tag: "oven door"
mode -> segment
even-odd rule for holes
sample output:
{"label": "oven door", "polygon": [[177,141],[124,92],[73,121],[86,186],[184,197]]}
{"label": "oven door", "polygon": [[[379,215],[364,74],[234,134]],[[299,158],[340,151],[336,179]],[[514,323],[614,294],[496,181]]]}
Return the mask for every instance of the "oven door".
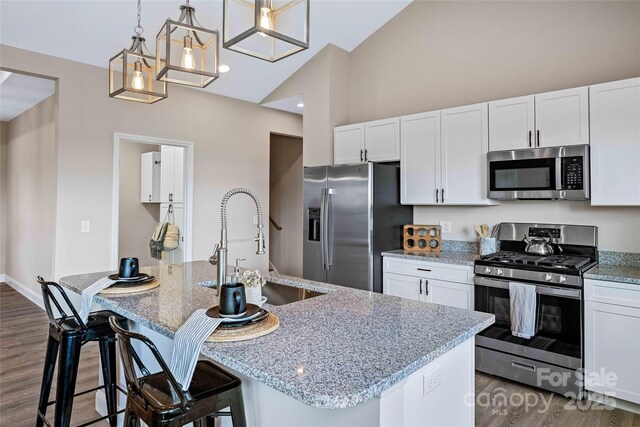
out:
{"label": "oven door", "polygon": [[475,276],[475,310],[495,314],[495,323],[477,335],[476,344],[482,347],[572,369],[582,369],[582,300],[581,290],[554,287],[536,284],[537,302],[537,311],[536,318],[537,332],[530,340],[513,336],[511,332],[509,282],[504,280]]}

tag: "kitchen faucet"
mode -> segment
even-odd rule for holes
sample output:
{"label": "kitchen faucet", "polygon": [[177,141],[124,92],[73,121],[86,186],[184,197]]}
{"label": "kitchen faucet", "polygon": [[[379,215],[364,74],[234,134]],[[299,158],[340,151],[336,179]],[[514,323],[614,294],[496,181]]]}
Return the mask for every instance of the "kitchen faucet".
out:
{"label": "kitchen faucet", "polygon": [[257,212],[258,225],[257,223],[258,234],[255,240],[257,243],[257,249],[256,254],[260,255],[265,254],[265,244],[263,230],[262,215],[262,211],[260,203],[256,196],[250,190],[243,188],[236,188],[227,192],[222,199],[221,208],[221,240],[214,250],[217,254],[217,295],[219,295],[221,285],[225,283],[226,279],[227,255],[228,248],[227,233],[227,217],[226,210],[229,199],[234,195],[243,193],[251,197],[255,203]]}

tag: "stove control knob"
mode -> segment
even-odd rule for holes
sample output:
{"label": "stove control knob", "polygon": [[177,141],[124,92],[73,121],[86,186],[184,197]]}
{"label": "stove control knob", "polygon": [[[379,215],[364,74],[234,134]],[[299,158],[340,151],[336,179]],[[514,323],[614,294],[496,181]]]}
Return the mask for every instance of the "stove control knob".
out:
{"label": "stove control knob", "polygon": [[485,267],[484,272],[486,274],[490,274],[492,270],[490,267]]}
{"label": "stove control knob", "polygon": [[503,274],[503,269],[499,268],[497,268],[495,272],[497,275],[502,276]]}
{"label": "stove control knob", "polygon": [[545,281],[551,281],[552,279],[552,275],[548,273],[546,273],[543,278],[544,278]]}
{"label": "stove control knob", "polygon": [[561,274],[558,278],[559,283],[565,283],[567,279],[566,278],[566,277],[562,275]]}

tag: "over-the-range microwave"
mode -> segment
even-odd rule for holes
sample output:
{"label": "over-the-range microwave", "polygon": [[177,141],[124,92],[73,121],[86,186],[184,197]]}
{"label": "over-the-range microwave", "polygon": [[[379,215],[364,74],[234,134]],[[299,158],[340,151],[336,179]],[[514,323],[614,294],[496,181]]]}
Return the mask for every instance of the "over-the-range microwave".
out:
{"label": "over-the-range microwave", "polygon": [[564,146],[488,152],[488,188],[489,198],[501,200],[543,199],[586,200],[590,199],[589,158],[589,145],[583,145]]}

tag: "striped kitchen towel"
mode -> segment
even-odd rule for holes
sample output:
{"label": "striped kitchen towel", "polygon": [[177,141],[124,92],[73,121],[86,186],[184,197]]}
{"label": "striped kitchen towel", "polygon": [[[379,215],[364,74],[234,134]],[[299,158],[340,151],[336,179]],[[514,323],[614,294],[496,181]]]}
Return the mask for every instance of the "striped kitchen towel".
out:
{"label": "striped kitchen towel", "polygon": [[82,291],[81,295],[82,299],[81,306],[80,317],[86,325],[88,319],[92,304],[94,296],[117,282],[106,277],[104,277],[91,285]]}
{"label": "striped kitchen towel", "polygon": [[174,346],[169,369],[178,383],[182,386],[183,390],[188,390],[199,356],[201,347],[205,341],[225,319],[219,318],[212,318],[206,315],[206,309],[198,309],[189,318],[176,332],[174,339]]}

